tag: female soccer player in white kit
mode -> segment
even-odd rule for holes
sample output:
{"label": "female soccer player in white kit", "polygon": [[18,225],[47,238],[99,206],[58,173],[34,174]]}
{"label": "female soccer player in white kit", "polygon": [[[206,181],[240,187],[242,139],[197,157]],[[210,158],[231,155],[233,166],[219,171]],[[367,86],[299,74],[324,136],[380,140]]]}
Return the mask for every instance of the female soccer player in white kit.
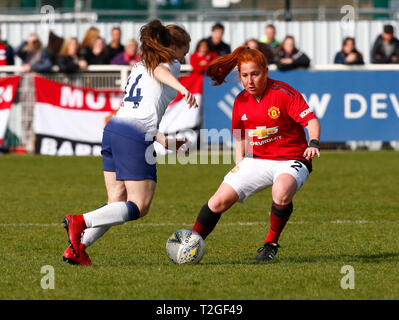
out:
{"label": "female soccer player in white kit", "polygon": [[70,244],[63,254],[64,261],[71,264],[88,265],[92,264],[85,250],[90,245],[105,233],[111,226],[138,219],[148,213],[155,190],[157,179],[153,142],[158,141],[165,147],[176,151],[185,142],[167,139],[163,134],[158,132],[158,127],[162,117],[168,105],[176,96],[177,92],[181,93],[190,108],[197,107],[195,97],[177,80],[180,72],[180,65],[189,49],[190,37],[186,31],[180,27],[175,25],[163,26],[159,20],[154,20],[142,27],[140,31],[141,51],[141,62],[136,63],[132,70],[127,83],[122,105],[115,116],[109,121],[104,130],[102,145],[103,167],[105,181],[108,197],[108,203],[99,209],[80,215],[66,215],[63,220]]}

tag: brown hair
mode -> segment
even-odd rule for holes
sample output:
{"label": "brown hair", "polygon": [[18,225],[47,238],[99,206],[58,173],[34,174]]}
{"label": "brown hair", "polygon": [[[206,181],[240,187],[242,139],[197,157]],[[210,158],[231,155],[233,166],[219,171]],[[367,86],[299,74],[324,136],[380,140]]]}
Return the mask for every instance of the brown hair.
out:
{"label": "brown hair", "polygon": [[222,24],[218,22],[219,23],[214,24],[211,29],[213,31],[217,29],[219,29],[223,31],[224,31],[225,28],[224,28],[223,24]]}
{"label": "brown hair", "polygon": [[203,38],[204,39],[199,40],[196,46],[195,52],[196,51],[198,51],[201,45],[204,43],[207,45],[208,49],[209,52],[210,50],[210,48],[209,43],[207,39]]}
{"label": "brown hair", "polygon": [[260,67],[266,69],[267,67],[267,61],[264,55],[258,50],[250,49],[244,45],[237,48],[230,54],[223,56],[219,57],[212,62],[207,69],[207,75],[214,81],[214,85],[218,85],[222,84],[229,73],[237,66],[239,73],[241,64],[247,62],[252,61]]}
{"label": "brown hair", "polygon": [[86,32],[83,40],[81,45],[82,47],[86,47],[92,49],[93,45],[95,41],[98,37],[100,34],[100,30],[95,27],[90,27]]}
{"label": "brown hair", "polygon": [[172,38],[172,44],[176,45],[179,49],[185,46],[188,46],[191,40],[191,38],[187,31],[185,30],[181,27],[177,25],[167,25],[166,27],[168,30]]}
{"label": "brown hair", "polygon": [[287,35],[276,49],[276,55],[277,55],[282,51],[284,51],[284,45],[286,41],[290,39],[293,40],[294,44],[294,53],[297,49],[295,45],[295,38],[293,36],[289,35]]}
{"label": "brown hair", "polygon": [[174,59],[175,55],[173,50],[169,48],[172,43],[172,37],[169,31],[158,19],[153,20],[145,25],[140,29],[140,40],[141,44],[140,49],[140,56],[147,70],[152,73],[157,66],[161,63],[171,63]]}
{"label": "brown hair", "polygon": [[58,55],[61,56],[69,56],[69,46],[72,41],[76,41],[77,43],[77,53],[78,55],[79,47],[79,43],[77,39],[78,38],[72,37],[65,39],[64,41]]}

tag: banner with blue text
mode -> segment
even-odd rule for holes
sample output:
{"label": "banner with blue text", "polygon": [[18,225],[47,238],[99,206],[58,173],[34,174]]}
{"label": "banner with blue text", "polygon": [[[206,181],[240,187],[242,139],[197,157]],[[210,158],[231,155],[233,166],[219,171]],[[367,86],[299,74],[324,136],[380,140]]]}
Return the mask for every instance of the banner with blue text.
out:
{"label": "banner with blue text", "polygon": [[[399,71],[318,71],[294,70],[285,72],[277,71],[269,71],[269,77],[287,83],[303,94],[304,98],[321,122],[322,130],[321,142],[343,142],[351,140],[377,140],[386,141],[399,140]],[[231,131],[231,119],[233,102],[237,94],[243,89],[237,72],[233,72],[228,77],[225,84],[218,86],[212,86],[210,78],[205,78],[203,91],[204,119],[203,127],[208,130],[212,129],[221,130],[227,128]]]}

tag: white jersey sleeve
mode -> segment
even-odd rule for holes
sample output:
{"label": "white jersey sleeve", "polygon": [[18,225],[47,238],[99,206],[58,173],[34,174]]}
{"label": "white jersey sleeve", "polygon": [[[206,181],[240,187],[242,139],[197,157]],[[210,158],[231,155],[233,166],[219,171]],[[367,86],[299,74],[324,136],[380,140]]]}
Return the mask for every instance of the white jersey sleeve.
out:
{"label": "white jersey sleeve", "polygon": [[[128,119],[134,119],[140,122],[146,132],[156,133],[160,122],[169,104],[177,95],[177,91],[168,86],[161,83],[152,76],[147,70],[142,62],[138,62],[133,67],[127,82],[121,108],[117,112],[116,117]],[[175,59],[172,64],[161,64],[166,66],[177,79],[180,73],[180,63]]]}

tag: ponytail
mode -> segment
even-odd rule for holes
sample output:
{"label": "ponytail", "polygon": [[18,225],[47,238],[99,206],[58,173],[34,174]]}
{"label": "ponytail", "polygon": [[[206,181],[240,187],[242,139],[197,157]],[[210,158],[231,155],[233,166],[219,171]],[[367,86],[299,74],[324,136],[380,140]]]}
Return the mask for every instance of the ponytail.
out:
{"label": "ponytail", "polygon": [[222,84],[229,73],[237,66],[238,62],[238,56],[244,51],[249,48],[246,46],[241,46],[236,48],[233,52],[227,55],[219,57],[212,62],[208,67],[206,72],[209,77],[214,81],[213,85],[218,85]]}
{"label": "ponytail", "polygon": [[212,62],[208,67],[206,72],[209,77],[214,81],[213,85],[218,85],[222,84],[229,73],[237,66],[239,71],[241,63],[245,62],[252,61],[262,68],[267,68],[267,62],[265,57],[259,50],[255,49],[250,49],[245,45],[236,48],[231,54],[219,57]]}
{"label": "ponytail", "polygon": [[169,31],[160,21],[156,19],[143,26],[140,30],[140,40],[141,44],[140,49],[140,56],[147,70],[152,73],[157,66],[162,63],[171,63],[174,59],[175,55],[173,50],[168,47],[172,44],[172,37]]}

